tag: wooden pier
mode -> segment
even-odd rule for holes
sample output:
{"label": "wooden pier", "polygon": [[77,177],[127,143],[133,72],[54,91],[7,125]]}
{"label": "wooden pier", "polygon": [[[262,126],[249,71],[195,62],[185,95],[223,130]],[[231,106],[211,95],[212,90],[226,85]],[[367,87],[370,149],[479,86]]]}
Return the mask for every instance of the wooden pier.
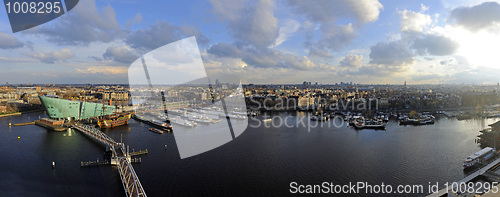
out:
{"label": "wooden pier", "polygon": [[12,125],[17,126],[31,125],[35,124],[35,123],[33,120],[32,122],[18,123]]}
{"label": "wooden pier", "polygon": [[130,151],[129,156],[136,156],[146,154],[148,153],[148,151],[146,148],[145,150],[141,150],[133,152],[131,152]]}

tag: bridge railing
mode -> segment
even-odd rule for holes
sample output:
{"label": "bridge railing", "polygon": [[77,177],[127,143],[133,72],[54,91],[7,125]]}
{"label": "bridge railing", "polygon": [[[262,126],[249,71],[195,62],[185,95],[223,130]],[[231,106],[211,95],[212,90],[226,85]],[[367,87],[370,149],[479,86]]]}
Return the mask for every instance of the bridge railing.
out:
{"label": "bridge railing", "polygon": [[116,142],[111,138],[99,130],[91,126],[85,125],[74,125],[73,127],[96,139],[97,140],[109,146],[112,146],[118,144],[117,142]]}
{"label": "bridge railing", "polygon": [[127,197],[146,197],[145,191],[144,190],[141,184],[135,171],[130,163],[128,162],[126,157],[115,157],[118,168],[119,173],[122,180],[123,187],[126,192]]}

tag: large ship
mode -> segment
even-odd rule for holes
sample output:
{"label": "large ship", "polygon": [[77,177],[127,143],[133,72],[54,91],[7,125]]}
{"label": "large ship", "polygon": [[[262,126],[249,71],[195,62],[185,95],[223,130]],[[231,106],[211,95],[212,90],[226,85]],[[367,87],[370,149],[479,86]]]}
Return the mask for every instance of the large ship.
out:
{"label": "large ship", "polygon": [[131,117],[131,114],[129,113],[119,113],[121,114],[108,115],[98,119],[97,123],[100,128],[110,128],[122,125],[127,124]]}
{"label": "large ship", "polygon": [[486,161],[491,158],[496,154],[496,150],[495,148],[487,147],[471,155],[466,158],[463,165],[464,169],[466,169],[480,165],[481,165]]}

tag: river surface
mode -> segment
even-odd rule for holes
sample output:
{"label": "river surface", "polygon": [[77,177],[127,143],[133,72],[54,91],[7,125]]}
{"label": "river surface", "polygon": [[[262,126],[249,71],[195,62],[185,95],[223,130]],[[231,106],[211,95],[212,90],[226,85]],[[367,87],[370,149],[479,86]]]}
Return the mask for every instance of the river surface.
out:
{"label": "river surface", "polygon": [[[438,182],[441,188],[446,182],[457,181],[466,175],[462,169],[463,158],[481,149],[474,140],[481,130],[500,119],[487,119],[459,121],[453,118],[439,118],[434,125],[416,126],[401,126],[395,121],[390,121],[385,130],[355,130],[344,125],[338,128],[330,125],[307,128],[308,120],[305,121],[305,127],[298,122],[306,113],[273,113],[286,120],[288,126],[273,127],[279,125],[279,118],[255,128],[259,121],[250,119],[248,129],[233,141],[205,153],[184,159],[180,159],[173,133],[158,134],[148,131],[148,125],[130,119],[129,125],[105,130],[103,131],[117,141],[121,141],[130,146],[130,151],[148,149],[149,154],[141,156],[143,162],[132,164],[148,196],[281,196],[290,194],[290,182],[301,184],[321,184],[325,182],[340,185],[359,182],[365,182],[373,185],[380,184],[393,185],[394,189],[399,185],[424,185],[425,192],[413,196],[421,196],[427,193],[428,185]],[[32,113],[0,118],[0,196],[125,196],[116,166],[80,167],[80,161],[93,161],[103,158],[105,147],[77,131],[58,132],[50,131],[35,125],[8,127],[9,122],[16,123],[32,121],[47,116],[43,113]],[[339,120],[330,120],[330,123],[342,124]],[[52,168],[52,161],[56,161],[56,167]],[[180,128],[175,132],[186,132]],[[255,119],[263,119],[262,115]]]}

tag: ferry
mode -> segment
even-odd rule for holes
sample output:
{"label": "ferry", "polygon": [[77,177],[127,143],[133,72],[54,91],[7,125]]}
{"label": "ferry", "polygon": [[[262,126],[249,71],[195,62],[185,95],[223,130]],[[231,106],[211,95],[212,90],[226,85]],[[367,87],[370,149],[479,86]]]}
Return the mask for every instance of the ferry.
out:
{"label": "ferry", "polygon": [[464,169],[466,169],[474,167],[482,164],[486,161],[496,155],[496,150],[495,148],[487,147],[471,155],[466,158],[463,165]]}

